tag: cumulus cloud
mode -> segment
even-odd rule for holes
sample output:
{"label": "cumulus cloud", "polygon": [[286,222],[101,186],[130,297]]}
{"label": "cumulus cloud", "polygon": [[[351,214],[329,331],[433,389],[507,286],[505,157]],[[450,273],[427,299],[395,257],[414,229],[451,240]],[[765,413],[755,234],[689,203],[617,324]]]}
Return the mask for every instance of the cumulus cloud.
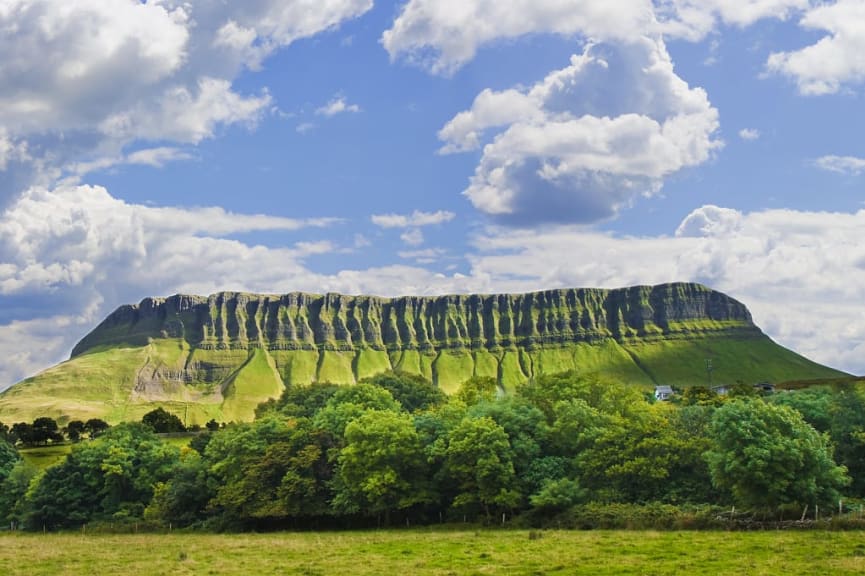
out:
{"label": "cumulus cloud", "polygon": [[616,0],[513,0],[506,2],[491,0],[410,0],[403,8],[390,29],[383,33],[382,43],[393,59],[402,57],[437,74],[451,74],[472,59],[479,48],[503,39],[511,39],[533,34],[546,33],[612,43],[629,40],[644,35],[662,34],[666,37],[698,41],[704,39],[721,24],[744,27],[766,18],[785,19],[810,6],[810,0]]}
{"label": "cumulus cloud", "polygon": [[848,156],[826,155],[815,160],[815,165],[819,168],[826,171],[833,172],[841,174],[858,175],[865,171],[865,159],[857,157]]}
{"label": "cumulus cloud", "polygon": [[672,62],[662,40],[645,38],[613,45],[589,45],[581,55],[573,55],[569,67],[551,73],[531,88],[481,92],[469,110],[459,113],[439,131],[443,154],[477,149],[483,145],[482,157],[464,193],[477,208],[503,222],[519,225],[548,221],[589,223],[611,217],[637,195],[652,195],[660,190],[664,178],[679,170],[705,162],[723,143],[714,137],[718,126],[718,113],[702,88],[692,88],[674,72]]}
{"label": "cumulus cloud", "polygon": [[828,33],[815,43],[802,49],[770,54],[766,68],[771,72],[786,76],[795,81],[801,94],[818,95],[836,93],[845,86],[861,84],[865,78],[865,60],[861,57],[865,50],[865,4],[858,0],[839,0],[833,3],[819,3],[809,10],[799,22],[800,26],[808,30],[824,31]]}
{"label": "cumulus cloud", "polygon": [[[165,0],[145,2],[134,0],[85,0],[61,3],[45,0],[17,0],[0,5],[0,54],[0,170],[5,170],[13,151],[21,161],[23,149],[29,151],[30,170],[0,181],[0,206],[20,190],[17,183],[48,173],[51,180],[62,168],[72,173],[86,165],[107,165],[124,156],[124,150],[141,141],[194,144],[212,136],[219,126],[234,124],[254,126],[273,105],[269,93],[244,94],[237,91],[232,83],[244,68],[255,68],[266,56],[300,38],[312,36],[362,14],[372,6],[372,0],[331,0],[327,4],[270,0],[230,3],[207,0]],[[132,156],[132,162],[146,158]]]}
{"label": "cumulus cloud", "polygon": [[371,216],[371,221],[376,225],[383,228],[399,228],[418,227],[441,224],[453,220],[455,216],[453,212],[441,210],[434,212],[425,212],[416,210],[410,214],[384,214]]}
{"label": "cumulus cloud", "polygon": [[404,7],[390,29],[383,33],[382,43],[392,58],[403,56],[414,62],[429,68],[434,73],[451,73],[473,58],[479,47],[502,38],[514,38],[534,33],[552,33],[568,36],[577,35],[605,40],[618,39],[623,40],[642,34],[651,23],[651,6],[647,0],[619,0],[615,3],[604,0],[514,0],[507,2],[492,0],[410,0]]}
{"label": "cumulus cloud", "polygon": [[776,19],[785,20],[811,6],[811,0],[655,0],[654,4],[660,30],[668,36],[694,41],[700,41],[717,29],[719,24],[729,25],[744,28],[764,19]]}
{"label": "cumulus cloud", "polygon": [[355,104],[348,104],[345,98],[340,96],[333,99],[325,105],[317,109],[315,114],[330,117],[340,114],[347,113],[357,113],[361,111],[360,107]]}
{"label": "cumulus cloud", "polygon": [[[22,295],[57,295],[72,287],[78,287],[77,296],[86,300],[108,288],[127,297],[135,297],[136,285],[157,287],[188,270],[197,270],[193,276],[208,275],[207,268],[212,265],[220,269],[218,276],[232,282],[222,269],[226,264],[217,254],[221,250],[241,256],[246,249],[254,253],[257,247],[249,247],[220,237],[241,232],[272,230],[294,231],[304,228],[329,226],[338,221],[330,219],[299,220],[262,215],[233,214],[217,207],[191,208],[150,207],[126,203],[111,196],[104,188],[87,186],[62,186],[52,190],[37,188],[30,189],[0,217],[0,294],[7,296]],[[284,265],[288,267],[300,257],[332,250],[329,244],[305,243],[290,249],[271,251],[286,258]],[[246,269],[250,275],[260,277],[263,272]],[[239,262],[231,265],[238,269],[245,267]],[[63,294],[63,298],[72,298],[71,294]]]}

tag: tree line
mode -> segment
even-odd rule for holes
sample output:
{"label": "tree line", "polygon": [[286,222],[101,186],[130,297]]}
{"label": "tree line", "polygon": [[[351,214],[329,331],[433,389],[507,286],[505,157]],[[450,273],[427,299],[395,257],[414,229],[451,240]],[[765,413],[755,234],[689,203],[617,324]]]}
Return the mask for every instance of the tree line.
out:
{"label": "tree line", "polygon": [[34,529],[69,529],[93,522],[142,522],[177,527],[193,526],[219,529],[376,525],[495,519],[520,515],[547,520],[589,503],[735,506],[775,514],[799,514],[804,506],[837,507],[840,499],[865,497],[865,392],[858,387],[821,387],[757,398],[745,389],[723,398],[700,386],[688,390],[675,402],[654,402],[637,388],[574,372],[542,376],[505,395],[490,378],[472,378],[451,398],[420,376],[389,371],[349,387],[323,383],[287,388],[280,398],[258,406],[255,422],[218,427],[213,421],[182,449],[160,440],[153,431],[177,418],[160,409],[147,415],[142,423],[121,424],[101,432],[96,440],[78,443],[61,463],[40,472],[21,461],[13,445],[0,441],[0,521]]}

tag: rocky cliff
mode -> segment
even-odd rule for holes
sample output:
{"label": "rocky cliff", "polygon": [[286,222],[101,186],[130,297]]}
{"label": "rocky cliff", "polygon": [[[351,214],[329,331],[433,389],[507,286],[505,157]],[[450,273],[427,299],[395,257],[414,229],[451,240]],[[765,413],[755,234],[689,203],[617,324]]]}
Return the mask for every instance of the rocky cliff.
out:
{"label": "rocky cliff", "polygon": [[301,293],[269,295],[223,292],[208,297],[177,295],[166,298],[146,298],[140,304],[121,306],[78,344],[72,352],[73,357],[103,346],[144,345],[151,339],[179,338],[198,349],[246,349],[257,346],[270,350],[419,350],[423,351],[522,348],[545,345],[661,337],[730,330],[758,333],[745,306],[732,298],[697,284],[667,284],[610,290],[592,289],[569,289],[520,294],[385,298],[332,294],[320,295]]}
{"label": "rocky cliff", "polygon": [[0,395],[0,420],[15,422],[43,415],[65,418],[103,417],[110,421],[137,419],[146,411],[162,405],[192,422],[251,420],[256,404],[279,395],[286,385],[304,385],[316,380],[350,384],[383,371],[395,369],[423,375],[448,393],[473,376],[493,377],[505,392],[538,375],[569,370],[588,372],[651,389],[654,384],[690,385],[707,383],[706,359],[712,359],[714,383],[770,381],[838,376],[842,373],[814,363],[778,345],[761,332],[742,303],[699,284],[677,283],[616,289],[568,289],[519,294],[387,298],[325,294],[264,295],[223,292],[206,297],[182,295],[144,299],[140,304],[121,306],[77,344],[70,360],[20,383]]}

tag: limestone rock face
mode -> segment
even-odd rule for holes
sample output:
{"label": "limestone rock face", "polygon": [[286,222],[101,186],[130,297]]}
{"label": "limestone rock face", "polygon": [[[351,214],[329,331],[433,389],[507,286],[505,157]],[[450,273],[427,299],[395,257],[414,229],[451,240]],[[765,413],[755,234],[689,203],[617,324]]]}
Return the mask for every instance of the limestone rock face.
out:
{"label": "limestone rock face", "polygon": [[307,294],[265,295],[225,292],[207,296],[176,295],[166,298],[146,298],[138,304],[119,307],[73,349],[73,357],[103,346],[146,344],[150,339],[180,338],[196,349],[333,350],[474,350],[599,341],[605,339],[623,340],[731,330],[760,333],[746,307],[736,300],[698,284],[679,283],[609,290],[593,289],[567,289],[518,294],[383,298],[334,294]]}

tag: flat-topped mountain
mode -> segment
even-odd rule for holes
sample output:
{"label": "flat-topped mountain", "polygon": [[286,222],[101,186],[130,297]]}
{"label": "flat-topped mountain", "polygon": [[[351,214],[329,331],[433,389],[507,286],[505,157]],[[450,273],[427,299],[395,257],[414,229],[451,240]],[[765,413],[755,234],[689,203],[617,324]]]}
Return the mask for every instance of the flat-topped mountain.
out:
{"label": "flat-topped mountain", "polygon": [[251,419],[256,404],[280,394],[286,384],[303,385],[319,379],[347,385],[382,371],[397,369],[426,376],[448,393],[473,376],[491,376],[507,391],[537,375],[574,369],[644,386],[706,384],[706,360],[711,358],[716,382],[798,379],[838,376],[842,373],[819,365],[775,344],[755,326],[744,304],[699,284],[678,283],[615,289],[562,289],[523,294],[381,297],[297,293],[270,295],[224,292],[208,296],[177,295],[166,298],[147,298],[138,304],[121,306],[77,344],[70,360],[14,386],[0,397],[0,420],[16,421],[32,414],[79,418],[96,416],[115,421],[134,418],[160,404],[193,421]]}

